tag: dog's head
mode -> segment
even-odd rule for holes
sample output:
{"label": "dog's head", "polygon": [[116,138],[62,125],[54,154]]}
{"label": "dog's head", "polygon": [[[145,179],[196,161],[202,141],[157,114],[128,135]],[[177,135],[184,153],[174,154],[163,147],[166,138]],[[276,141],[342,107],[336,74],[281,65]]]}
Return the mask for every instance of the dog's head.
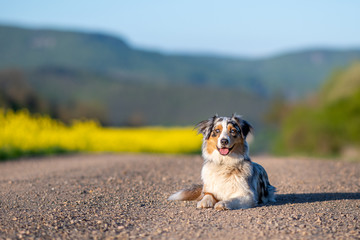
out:
{"label": "dog's head", "polygon": [[199,133],[203,134],[204,138],[203,151],[206,151],[207,155],[212,155],[216,151],[223,156],[227,156],[233,154],[242,155],[247,154],[247,148],[246,138],[249,132],[252,131],[252,127],[247,121],[242,119],[241,116],[233,114],[231,117],[219,117],[216,115],[209,119],[203,121],[199,123],[196,127]]}

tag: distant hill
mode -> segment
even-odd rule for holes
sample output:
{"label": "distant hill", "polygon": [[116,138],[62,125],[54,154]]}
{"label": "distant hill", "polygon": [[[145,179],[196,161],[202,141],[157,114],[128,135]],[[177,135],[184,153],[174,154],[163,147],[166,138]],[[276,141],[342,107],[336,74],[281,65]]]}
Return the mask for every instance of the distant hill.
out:
{"label": "distant hill", "polygon": [[316,90],[333,69],[343,67],[356,60],[360,59],[360,49],[341,50],[319,49],[302,51],[261,59],[241,59],[222,57],[174,55],[165,54],[153,51],[146,51],[133,48],[130,44],[118,37],[96,33],[87,33],[66,31],[29,29],[7,26],[0,26],[0,69],[18,68],[30,71],[46,67],[52,67],[97,73],[121,81],[125,79],[134,82],[162,85],[190,85],[211,87],[236,88],[265,97],[270,97],[275,94],[280,93],[287,97],[298,98]]}
{"label": "distant hill", "polygon": [[[83,109],[82,114],[89,117],[87,110],[96,113],[96,118],[101,118],[106,125],[180,125],[193,124],[216,113],[227,114],[237,111],[258,123],[269,102],[257,95],[238,89],[226,89],[209,87],[182,85],[159,85],[147,83],[140,84],[131,82],[131,78],[121,81],[98,74],[91,74],[84,72],[45,68],[31,73],[27,76],[31,86],[40,91],[42,97],[59,106],[63,106],[67,109],[78,106]],[[75,114],[64,111],[71,116],[58,116],[63,119],[79,118],[79,114]]]}

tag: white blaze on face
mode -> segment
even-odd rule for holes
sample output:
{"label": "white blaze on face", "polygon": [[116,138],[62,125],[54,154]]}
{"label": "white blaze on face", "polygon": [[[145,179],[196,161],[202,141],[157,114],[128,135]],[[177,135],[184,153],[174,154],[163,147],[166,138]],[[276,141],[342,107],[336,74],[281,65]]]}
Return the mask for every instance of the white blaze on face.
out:
{"label": "white blaze on face", "polygon": [[229,144],[230,142],[230,136],[228,134],[227,129],[227,125],[228,119],[226,118],[225,117],[221,123],[222,127],[222,131],[218,139],[217,145],[219,149],[222,147],[223,147],[221,143],[221,140],[224,139],[228,140]]}

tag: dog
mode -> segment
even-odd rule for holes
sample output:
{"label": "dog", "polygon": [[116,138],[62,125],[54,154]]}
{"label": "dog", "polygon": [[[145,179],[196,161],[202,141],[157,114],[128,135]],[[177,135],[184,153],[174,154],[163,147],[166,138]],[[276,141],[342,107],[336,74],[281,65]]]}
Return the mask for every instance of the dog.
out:
{"label": "dog", "polygon": [[220,117],[216,115],[209,119],[202,121],[195,126],[199,133],[203,134],[202,154],[204,161],[201,173],[203,184],[194,185],[187,189],[181,190],[171,195],[168,199],[185,201],[198,200],[197,208],[213,208],[217,210],[224,210],[243,209],[250,208],[262,203],[275,202],[275,194],[276,188],[270,185],[266,171],[261,165],[251,161],[249,155],[249,148],[245,138],[253,129],[251,125],[239,115],[234,114],[230,117]]}

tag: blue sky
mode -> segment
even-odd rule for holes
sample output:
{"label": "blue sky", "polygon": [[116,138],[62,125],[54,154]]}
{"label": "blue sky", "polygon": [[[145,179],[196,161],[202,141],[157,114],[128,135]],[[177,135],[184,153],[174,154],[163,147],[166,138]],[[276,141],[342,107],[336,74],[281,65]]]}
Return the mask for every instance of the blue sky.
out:
{"label": "blue sky", "polygon": [[293,0],[255,1],[227,0],[220,1],[202,0],[179,0],[175,1],[163,0],[86,0],[63,0],[59,1],[39,0],[0,0],[0,23],[40,28],[54,28],[101,32],[109,33],[123,37],[132,45],[139,48],[158,50],[164,52],[208,53],[252,57],[267,56],[285,52],[318,47],[328,47],[345,48],[360,47],[360,1],[352,0],[339,1],[327,0],[307,0],[297,1]]}

